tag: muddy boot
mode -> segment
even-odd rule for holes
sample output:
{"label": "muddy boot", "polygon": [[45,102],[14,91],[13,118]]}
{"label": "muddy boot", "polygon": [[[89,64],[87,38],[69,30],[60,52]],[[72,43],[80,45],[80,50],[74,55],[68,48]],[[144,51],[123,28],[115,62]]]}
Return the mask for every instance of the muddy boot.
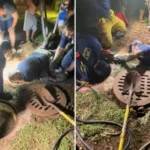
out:
{"label": "muddy boot", "polygon": [[125,33],[123,32],[117,32],[115,35],[116,40],[117,39],[121,39],[119,38],[124,37]]}
{"label": "muddy boot", "polygon": [[5,100],[11,100],[13,98],[11,94],[9,93],[0,93],[0,99]]}
{"label": "muddy boot", "polygon": [[145,21],[143,19],[144,15],[144,10],[140,10],[139,18],[139,22],[142,23]]}

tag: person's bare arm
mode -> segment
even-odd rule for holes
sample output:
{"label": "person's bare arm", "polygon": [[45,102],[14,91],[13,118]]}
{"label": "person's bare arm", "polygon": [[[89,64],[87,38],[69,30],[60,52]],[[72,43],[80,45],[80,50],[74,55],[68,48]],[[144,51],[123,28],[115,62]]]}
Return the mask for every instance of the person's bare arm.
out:
{"label": "person's bare arm", "polygon": [[63,56],[64,52],[64,48],[61,48],[59,45],[56,50],[55,55],[53,60],[57,60],[61,57]]}
{"label": "person's bare arm", "polygon": [[126,62],[128,62],[133,60],[139,57],[143,54],[143,52],[139,50],[136,54],[132,54],[132,53],[126,58]]}
{"label": "person's bare arm", "polygon": [[12,26],[14,29],[18,21],[18,15],[17,10],[16,12],[12,14],[13,20],[14,18],[12,25]]}

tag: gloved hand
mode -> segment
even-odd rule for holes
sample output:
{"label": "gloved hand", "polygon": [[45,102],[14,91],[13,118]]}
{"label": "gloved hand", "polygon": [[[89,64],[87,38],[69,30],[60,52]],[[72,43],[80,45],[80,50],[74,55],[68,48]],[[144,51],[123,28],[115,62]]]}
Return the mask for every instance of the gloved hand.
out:
{"label": "gloved hand", "polygon": [[114,53],[110,52],[112,51],[107,50],[103,50],[101,51],[102,53],[102,58],[101,59],[108,63],[112,63],[114,60]]}
{"label": "gloved hand", "polygon": [[114,58],[114,63],[122,64],[126,63],[125,57],[119,56],[118,56]]}

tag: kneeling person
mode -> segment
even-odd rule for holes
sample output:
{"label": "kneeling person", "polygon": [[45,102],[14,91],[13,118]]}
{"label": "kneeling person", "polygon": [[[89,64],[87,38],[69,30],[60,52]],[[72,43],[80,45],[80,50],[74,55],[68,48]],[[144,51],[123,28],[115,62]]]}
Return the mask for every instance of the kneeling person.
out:
{"label": "kneeling person", "polygon": [[105,60],[105,56],[103,54],[101,45],[95,37],[88,35],[83,35],[77,34],[77,38],[76,42],[77,46],[76,61],[76,67],[77,79],[82,79],[88,82],[93,83],[99,83],[103,81],[109,75],[111,71],[111,68],[109,64],[104,61]]}

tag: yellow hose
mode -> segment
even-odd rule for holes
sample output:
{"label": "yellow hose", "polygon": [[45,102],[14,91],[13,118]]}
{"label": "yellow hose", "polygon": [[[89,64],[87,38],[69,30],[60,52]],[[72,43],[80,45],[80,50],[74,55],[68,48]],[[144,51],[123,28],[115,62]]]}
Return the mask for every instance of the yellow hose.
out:
{"label": "yellow hose", "polygon": [[121,135],[120,137],[120,141],[118,150],[123,150],[124,143],[126,130],[128,118],[129,116],[130,108],[128,104],[126,107],[126,108],[124,120],[124,122]]}

